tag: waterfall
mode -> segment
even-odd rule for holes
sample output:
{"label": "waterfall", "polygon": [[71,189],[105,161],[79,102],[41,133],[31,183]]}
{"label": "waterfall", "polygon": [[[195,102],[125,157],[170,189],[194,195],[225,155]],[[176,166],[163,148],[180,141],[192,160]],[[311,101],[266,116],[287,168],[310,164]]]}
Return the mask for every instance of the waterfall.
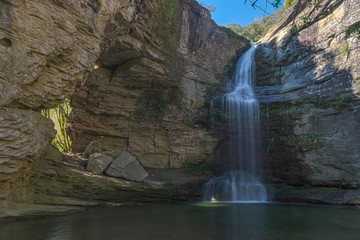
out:
{"label": "waterfall", "polygon": [[[256,98],[254,90],[255,70],[255,48],[254,44],[249,50],[242,55],[237,64],[236,70],[231,80],[227,85],[228,91],[221,99],[220,108],[221,110],[222,122],[228,130],[229,142],[224,150],[225,152],[228,169],[223,176],[210,180],[205,187],[205,201],[241,201],[245,202],[254,201],[266,201],[266,190],[259,180],[260,173],[262,168],[261,139],[260,119],[259,114],[259,104]],[[211,104],[211,112],[214,108],[214,101]]]}

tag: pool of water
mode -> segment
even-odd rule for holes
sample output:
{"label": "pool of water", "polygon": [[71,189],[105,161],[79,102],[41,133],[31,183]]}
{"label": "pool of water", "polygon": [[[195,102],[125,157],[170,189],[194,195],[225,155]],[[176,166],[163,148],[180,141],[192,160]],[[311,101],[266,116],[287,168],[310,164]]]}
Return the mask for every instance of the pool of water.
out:
{"label": "pool of water", "polygon": [[216,240],[242,240],[261,239],[278,240],[282,239],[291,240],[296,239],[303,240],[322,239],[347,240],[360,240],[360,209],[342,208],[302,205],[278,204],[200,203],[179,203],[177,204],[161,204],[131,205],[107,208],[97,208],[84,212],[66,216],[50,217],[14,222],[0,223],[0,240],[7,240],[71,240],[101,240],[114,239],[135,240],[139,239],[143,240]]}

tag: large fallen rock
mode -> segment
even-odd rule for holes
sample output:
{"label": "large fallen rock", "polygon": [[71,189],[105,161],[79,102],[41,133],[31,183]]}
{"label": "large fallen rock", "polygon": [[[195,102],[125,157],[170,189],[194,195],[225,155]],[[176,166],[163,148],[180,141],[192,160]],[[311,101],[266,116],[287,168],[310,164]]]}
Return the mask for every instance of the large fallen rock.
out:
{"label": "large fallen rock", "polygon": [[88,160],[87,170],[96,174],[102,174],[108,166],[112,163],[113,159],[113,158],[104,154],[98,153],[92,153],[94,154],[90,155],[89,162]]}
{"label": "large fallen rock", "polygon": [[148,174],[139,163],[134,156],[133,156],[128,152],[122,152],[110,165],[107,169],[106,168],[105,174],[113,177],[117,177],[134,181],[140,182],[144,180],[148,175]]}
{"label": "large fallen rock", "polygon": [[84,154],[84,157],[88,158],[91,154],[96,153],[101,153],[102,149],[101,144],[100,142],[94,140],[94,141],[91,142],[84,151],[83,156]]}

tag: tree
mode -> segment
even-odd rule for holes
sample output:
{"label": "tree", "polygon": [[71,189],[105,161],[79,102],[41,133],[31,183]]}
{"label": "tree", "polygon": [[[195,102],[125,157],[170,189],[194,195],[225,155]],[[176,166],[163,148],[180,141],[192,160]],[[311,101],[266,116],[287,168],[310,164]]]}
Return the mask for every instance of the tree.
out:
{"label": "tree", "polygon": [[[252,7],[255,9],[257,8],[261,10],[266,14],[271,15],[271,14],[267,12],[267,7],[270,5],[275,8],[278,9],[281,7],[281,0],[260,0],[261,1],[265,1],[265,6],[264,8],[258,5],[259,0],[248,0],[244,0],[245,5],[248,1],[250,2]],[[295,1],[297,0],[292,0]]]}
{"label": "tree", "polygon": [[232,30],[236,33],[254,42],[256,42],[265,35],[268,31],[276,22],[282,15],[285,11],[285,9],[281,7],[278,11],[264,18],[260,19],[260,18],[256,19],[250,24],[246,26],[240,26],[239,24],[235,23],[230,24],[225,27],[232,29],[230,30]]}

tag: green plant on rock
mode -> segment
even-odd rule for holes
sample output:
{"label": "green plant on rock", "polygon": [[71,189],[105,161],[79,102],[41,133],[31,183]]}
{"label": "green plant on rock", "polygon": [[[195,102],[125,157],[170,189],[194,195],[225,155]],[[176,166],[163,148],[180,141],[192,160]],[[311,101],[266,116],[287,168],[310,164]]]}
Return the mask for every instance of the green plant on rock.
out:
{"label": "green plant on rock", "polygon": [[293,33],[297,34],[302,30],[310,26],[312,23],[314,19],[311,17],[313,13],[323,7],[323,4],[324,0],[313,0],[307,3],[307,8],[308,10],[306,14],[301,17],[301,22],[297,24],[298,23],[293,22],[293,26],[292,29]]}
{"label": "green plant on rock", "polygon": [[284,5],[287,7],[290,7],[296,3],[296,0],[286,0]]}
{"label": "green plant on rock", "polygon": [[330,103],[329,102],[325,97],[320,97],[320,96],[315,100],[314,105],[317,108],[321,108],[325,109],[329,107],[330,107]]}
{"label": "green plant on rock", "polygon": [[279,139],[280,142],[287,146],[296,146],[300,148],[301,150],[306,151],[319,148],[322,147],[320,140],[321,133],[312,132],[308,132],[310,133],[300,135],[280,136]]}
{"label": "green plant on rock", "polygon": [[193,176],[203,176],[208,174],[209,170],[209,166],[208,166],[204,164],[200,165],[195,165],[189,166],[189,167],[184,169],[185,172]]}
{"label": "green plant on rock", "polygon": [[154,0],[157,4],[157,8],[153,10],[150,28],[151,32],[155,33],[156,36],[160,39],[163,50],[168,53],[171,58],[175,57],[177,45],[178,13],[179,5],[178,1],[170,0]]}
{"label": "green plant on rock", "polygon": [[337,100],[334,104],[334,108],[337,110],[342,110],[348,107],[351,107],[352,105],[353,96],[350,94],[342,94]]}
{"label": "green plant on rock", "polygon": [[352,35],[357,35],[358,39],[360,36],[360,21],[348,27],[348,29],[344,32],[346,33],[346,37],[350,37]]}
{"label": "green plant on rock", "polygon": [[275,77],[275,73],[273,72],[271,72],[267,74],[262,77],[264,79],[269,79]]}
{"label": "green plant on rock", "polygon": [[212,116],[212,115],[208,108],[201,108],[198,110],[197,121],[205,123],[207,123]]}
{"label": "green plant on rock", "polygon": [[349,44],[344,44],[346,45],[343,45],[341,49],[341,53],[344,55],[348,54],[350,50]]}
{"label": "green plant on rock", "polygon": [[310,122],[314,124],[318,124],[319,120],[321,119],[321,115],[316,114],[312,116],[311,115]]}
{"label": "green plant on rock", "polygon": [[358,178],[354,175],[347,175],[343,180],[340,185],[342,186],[340,187],[352,187],[352,186],[357,179]]}
{"label": "green plant on rock", "polygon": [[144,91],[143,91],[137,102],[137,107],[134,116],[137,120],[148,120],[152,121],[159,122],[163,119],[165,113],[169,111],[170,107],[173,105],[181,105],[181,96],[179,88],[167,88],[163,86],[154,86]]}
{"label": "green plant on rock", "polygon": [[65,99],[64,103],[59,104],[56,108],[52,109],[50,109],[42,110],[42,115],[50,119],[54,122],[54,127],[57,132],[55,139],[52,141],[52,145],[54,146],[62,152],[65,153],[70,152],[72,143],[70,137],[66,131],[66,126],[68,122],[68,119],[72,111],[72,109],[70,105],[70,101],[69,99]]}
{"label": "green plant on rock", "polygon": [[221,86],[209,86],[208,88],[207,86],[206,92],[206,96],[211,96],[209,97],[213,98],[217,96],[222,95],[226,92]]}

